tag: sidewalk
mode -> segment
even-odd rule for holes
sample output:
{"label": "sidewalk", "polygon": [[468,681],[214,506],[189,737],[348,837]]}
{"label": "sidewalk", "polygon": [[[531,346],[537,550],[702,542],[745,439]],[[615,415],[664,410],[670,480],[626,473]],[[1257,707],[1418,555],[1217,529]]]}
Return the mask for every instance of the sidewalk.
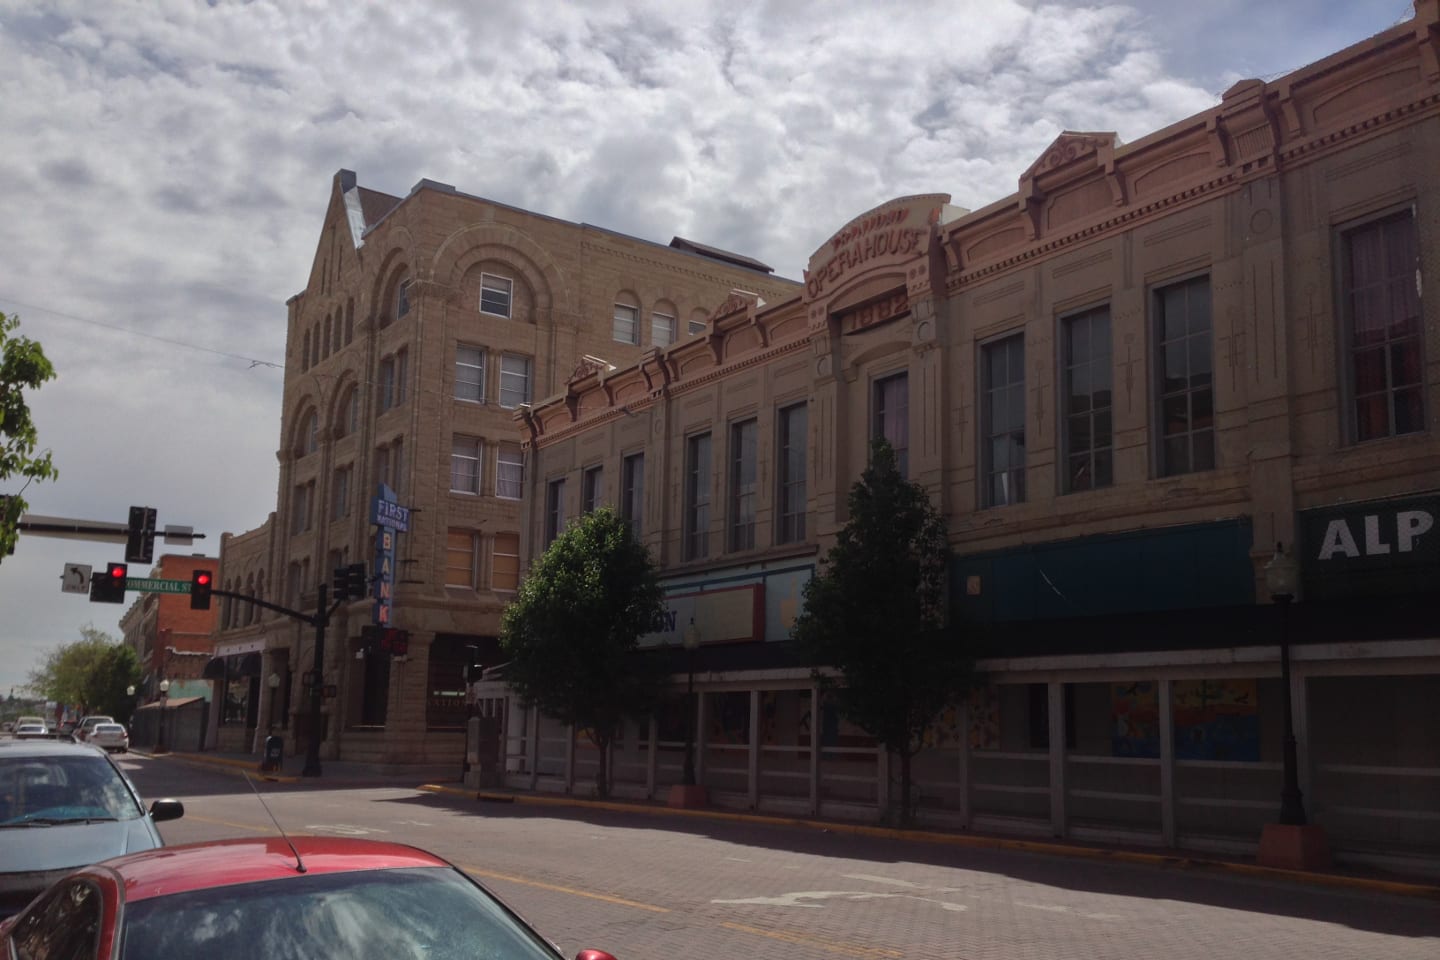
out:
{"label": "sidewalk", "polygon": [[680,809],[656,801],[591,799],[559,794],[541,794],[503,789],[473,789],[460,786],[459,771],[433,767],[383,768],[377,765],[323,760],[321,777],[303,777],[304,756],[287,757],[279,773],[259,773],[258,758],[250,755],[176,752],[152,756],[226,769],[271,782],[304,783],[328,787],[392,786],[473,799],[479,801],[596,810],[666,817],[686,817],[742,823],[787,826],[918,843],[1005,850],[1173,868],[1220,871],[1303,884],[1422,898],[1440,902],[1440,881],[1384,874],[1362,868],[1338,866],[1326,871],[1296,871],[1261,866],[1249,860],[1177,850],[1096,845],[1064,840],[1049,840],[923,828],[901,829],[873,824],[762,814],[716,808]]}

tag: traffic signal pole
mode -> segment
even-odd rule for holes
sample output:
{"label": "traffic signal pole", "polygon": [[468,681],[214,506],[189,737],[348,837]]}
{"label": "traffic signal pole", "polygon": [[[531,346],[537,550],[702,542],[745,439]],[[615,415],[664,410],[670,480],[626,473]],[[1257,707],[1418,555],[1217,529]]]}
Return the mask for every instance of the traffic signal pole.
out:
{"label": "traffic signal pole", "polygon": [[343,596],[329,606],[329,587],[322,582],[317,588],[317,605],[315,613],[309,614],[233,591],[213,588],[212,595],[248,602],[308,624],[315,628],[315,642],[309,708],[311,719],[311,728],[307,743],[305,764],[302,770],[302,777],[321,776],[322,768],[319,752],[321,737],[321,711],[323,695],[323,676],[325,633],[333,613],[347,599]]}

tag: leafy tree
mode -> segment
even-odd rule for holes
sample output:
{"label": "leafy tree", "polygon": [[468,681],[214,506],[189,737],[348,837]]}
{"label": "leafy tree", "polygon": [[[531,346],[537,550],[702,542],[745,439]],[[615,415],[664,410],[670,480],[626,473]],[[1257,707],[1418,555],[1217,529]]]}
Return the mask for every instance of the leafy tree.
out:
{"label": "leafy tree", "polygon": [[[56,374],[38,342],[11,334],[19,325],[18,318],[0,313],[0,482],[19,476],[32,480],[54,479],[58,474],[48,452],[35,456],[38,436],[22,390],[37,388]],[[19,519],[28,506],[17,492],[4,496],[5,491],[0,491],[0,559],[13,552]]]}
{"label": "leafy tree", "polygon": [[29,687],[44,697],[58,703],[78,705],[83,714],[98,713],[127,718],[133,706],[125,688],[140,681],[140,666],[133,650],[94,626],[81,628],[82,639],[62,646],[48,654],[43,664],[31,673]]}
{"label": "leafy tree", "polygon": [[911,762],[943,708],[960,700],[969,685],[973,662],[962,643],[944,629],[949,548],[945,523],[921,486],[900,476],[892,447],[881,438],[872,445],[870,464],[848,494],[850,518],[804,592],[804,606],[793,631],[798,646],[809,657],[822,690],[835,697],[841,714],[873,736],[901,761],[899,821],[908,824],[913,812]]}
{"label": "leafy tree", "polygon": [[608,753],[625,717],[645,715],[653,706],[660,679],[638,652],[638,638],[652,630],[663,608],[656,568],[646,548],[632,536],[628,524],[611,509],[601,508],[574,521],[532,565],[516,597],[503,615],[501,645],[509,659],[503,668],[503,678],[522,699],[553,718],[586,731],[599,752],[597,794],[608,797]]}

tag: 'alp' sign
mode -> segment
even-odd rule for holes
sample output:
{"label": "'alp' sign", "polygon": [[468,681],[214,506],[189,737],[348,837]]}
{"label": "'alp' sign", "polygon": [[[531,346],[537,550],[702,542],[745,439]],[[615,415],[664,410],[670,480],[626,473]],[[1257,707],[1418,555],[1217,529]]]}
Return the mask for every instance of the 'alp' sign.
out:
{"label": "'alp' sign", "polygon": [[1405,592],[1433,590],[1440,581],[1440,495],[1363,503],[1304,511],[1300,515],[1301,565],[1307,588],[1324,590],[1322,596]]}

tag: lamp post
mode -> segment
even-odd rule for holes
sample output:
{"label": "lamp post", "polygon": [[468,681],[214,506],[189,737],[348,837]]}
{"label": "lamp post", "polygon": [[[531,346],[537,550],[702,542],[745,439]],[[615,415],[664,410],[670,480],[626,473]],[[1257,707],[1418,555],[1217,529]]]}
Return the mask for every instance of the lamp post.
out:
{"label": "lamp post", "polygon": [[694,698],[695,655],[701,641],[701,634],[692,617],[682,634],[682,644],[687,652],[688,673],[686,707],[686,740],[682,784],[687,787],[696,786],[694,755],[694,731],[697,713]]}
{"label": "lamp post", "polygon": [[167,678],[160,681],[159,688],[160,692],[159,703],[159,713],[156,753],[163,753],[168,751],[165,745],[165,716],[170,682]]}
{"label": "lamp post", "polygon": [[1284,714],[1283,781],[1279,822],[1283,825],[1304,826],[1307,821],[1298,780],[1297,744],[1294,732],[1291,687],[1289,620],[1289,608],[1295,597],[1298,579],[1298,566],[1295,560],[1284,552],[1282,544],[1277,543],[1275,553],[1264,569],[1266,585],[1272,601],[1280,607],[1280,650]]}

